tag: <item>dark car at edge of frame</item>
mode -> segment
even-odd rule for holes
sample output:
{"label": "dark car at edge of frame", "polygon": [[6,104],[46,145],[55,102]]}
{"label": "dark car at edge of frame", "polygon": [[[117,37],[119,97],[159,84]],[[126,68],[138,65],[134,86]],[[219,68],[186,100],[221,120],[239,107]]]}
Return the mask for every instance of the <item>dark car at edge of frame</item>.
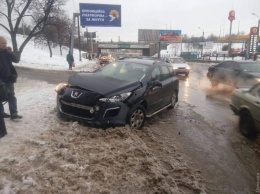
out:
{"label": "dark car at edge of frame", "polygon": [[252,86],[260,81],[260,62],[243,60],[244,61],[226,61],[213,65],[208,68],[207,76],[210,81],[212,86],[214,87],[220,84],[223,84],[233,86],[238,88],[239,87],[248,87]]}
{"label": "dark car at edge of frame", "polygon": [[178,101],[179,81],[172,70],[170,65],[161,61],[146,59],[123,59],[111,63],[93,72],[82,72],[76,73],[70,76],[67,83],[61,83],[56,86],[57,98],[57,110],[59,116],[79,121],[97,126],[117,126],[129,124],[130,128],[140,129],[144,126],[145,120],[163,110],[169,108],[173,108]]}

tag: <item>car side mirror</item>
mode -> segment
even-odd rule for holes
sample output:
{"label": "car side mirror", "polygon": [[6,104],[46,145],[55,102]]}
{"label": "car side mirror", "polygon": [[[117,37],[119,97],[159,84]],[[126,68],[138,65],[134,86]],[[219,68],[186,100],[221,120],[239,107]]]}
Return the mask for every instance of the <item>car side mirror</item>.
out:
{"label": "car side mirror", "polygon": [[160,81],[156,80],[155,80],[152,85],[152,90],[159,89],[157,88],[162,88],[162,83]]}

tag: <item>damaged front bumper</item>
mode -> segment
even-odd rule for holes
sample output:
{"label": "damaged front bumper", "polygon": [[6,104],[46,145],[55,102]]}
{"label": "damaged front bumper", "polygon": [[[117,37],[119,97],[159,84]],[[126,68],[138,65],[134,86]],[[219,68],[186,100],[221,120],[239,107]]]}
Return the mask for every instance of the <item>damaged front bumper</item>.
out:
{"label": "damaged front bumper", "polygon": [[98,101],[96,105],[92,106],[88,106],[68,101],[63,99],[58,96],[57,99],[57,105],[59,113],[66,117],[68,117],[74,120],[75,120],[86,123],[101,126],[116,126],[125,125],[126,123],[126,118],[129,111],[129,108],[125,103],[121,102],[106,102]]}

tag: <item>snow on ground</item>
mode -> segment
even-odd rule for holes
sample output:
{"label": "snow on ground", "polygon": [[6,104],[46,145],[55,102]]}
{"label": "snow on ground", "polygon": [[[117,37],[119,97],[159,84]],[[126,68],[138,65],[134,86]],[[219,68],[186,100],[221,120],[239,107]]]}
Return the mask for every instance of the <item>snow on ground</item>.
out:
{"label": "snow on ground", "polygon": [[[56,114],[56,95],[54,89],[54,85],[41,81],[18,78],[15,88],[19,112],[23,115],[23,119],[18,121],[5,120],[8,134],[0,140],[0,194],[31,193],[71,193],[86,194],[91,193],[114,194],[173,193],[205,193],[200,176],[188,167],[184,158],[172,144],[172,150],[167,150],[163,143],[157,141],[153,133],[146,127],[141,131],[132,130],[127,127],[110,128],[106,130],[85,126],[75,122],[61,121]],[[58,56],[59,51],[54,49],[54,56],[49,58],[47,50],[35,46],[30,42],[25,48],[19,66],[41,69],[60,70],[67,70],[68,66],[64,56]],[[84,59],[81,63],[75,53],[76,70],[83,69],[88,70],[95,68],[95,62]],[[158,150],[161,154],[165,153],[165,161],[154,154],[153,150]],[[18,43],[22,41],[22,36],[18,36]],[[4,108],[8,112],[7,103]],[[6,36],[10,43],[10,38]],[[174,174],[169,172],[174,170]]]}
{"label": "snow on ground", "polygon": [[[132,130],[127,126],[107,129],[94,128],[82,125],[76,122],[61,121],[57,116],[55,108],[56,104],[55,99],[54,85],[48,84],[45,82],[20,78],[16,84],[16,95],[18,99],[19,110],[25,118],[16,122],[5,118],[8,133],[5,137],[0,139],[0,194],[12,194],[19,193],[23,194],[32,193],[73,193],[86,194],[90,193],[115,194],[134,194],[167,193],[172,194],[199,193],[204,194],[205,190],[201,182],[200,176],[189,168],[183,156],[172,143],[172,150],[167,150],[163,143],[156,140],[155,136],[151,130],[152,126],[156,131],[156,125],[149,126],[140,131]],[[158,150],[161,155],[166,154],[163,160],[154,154],[154,150]]]}
{"label": "snow on ground", "polygon": [[[54,56],[50,57],[49,49],[45,46],[35,45],[35,44],[32,39],[26,46],[23,51],[22,54],[20,62],[16,64],[14,64],[15,66],[32,68],[36,69],[59,70],[68,70],[69,66],[66,60],[66,56],[68,52],[69,48],[64,46],[63,48],[62,46],[62,55],[61,57],[60,51],[58,47],[52,48],[53,55]],[[84,70],[93,70],[93,65],[97,64],[96,63],[95,61],[90,61],[87,59],[81,57],[81,60],[80,57],[79,50],[75,49],[73,49],[73,54],[76,66],[73,70],[78,70],[84,68],[86,69]],[[7,40],[8,46],[11,46],[11,39],[9,35],[4,31],[0,28],[0,35],[5,37]],[[18,45],[19,47],[25,39],[22,35],[17,35],[17,39]],[[81,54],[83,53],[82,51]]]}

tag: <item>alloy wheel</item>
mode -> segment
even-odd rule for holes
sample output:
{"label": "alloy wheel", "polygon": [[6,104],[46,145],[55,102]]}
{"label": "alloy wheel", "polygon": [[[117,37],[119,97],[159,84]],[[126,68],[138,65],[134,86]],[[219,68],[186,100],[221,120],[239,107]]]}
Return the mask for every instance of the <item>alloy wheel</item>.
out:
{"label": "alloy wheel", "polygon": [[141,128],[143,124],[145,119],[145,115],[144,111],[139,108],[137,108],[132,114],[130,120],[130,127],[133,128],[137,129]]}

